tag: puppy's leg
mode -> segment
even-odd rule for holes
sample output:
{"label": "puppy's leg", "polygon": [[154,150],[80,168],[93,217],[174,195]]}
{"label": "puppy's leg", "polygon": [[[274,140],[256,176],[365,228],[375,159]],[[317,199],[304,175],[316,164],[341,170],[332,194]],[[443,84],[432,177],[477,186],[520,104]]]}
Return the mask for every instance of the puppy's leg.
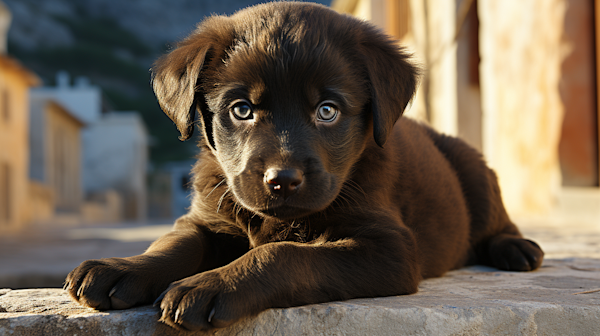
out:
{"label": "puppy's leg", "polygon": [[487,251],[491,265],[501,270],[516,271],[529,271],[537,269],[541,266],[544,254],[540,247],[535,242],[523,238],[514,225],[510,223],[505,231],[491,238],[487,244]]}
{"label": "puppy's leg", "polygon": [[489,187],[489,191],[488,196],[490,201],[487,207],[488,211],[487,216],[479,216],[481,220],[479,225],[474,221],[472,237],[478,237],[476,247],[480,262],[503,270],[514,271],[531,271],[540,267],[543,260],[544,253],[537,243],[527,239],[524,239],[516,226],[510,219],[503,205],[499,188],[496,176],[489,168],[487,172]]}
{"label": "puppy's leg", "polygon": [[[223,265],[241,255],[248,247],[247,242],[241,242],[232,237],[218,236],[203,231],[195,224],[190,224],[186,218],[182,217],[176,222],[174,230],[155,241],[144,254],[126,258],[111,258],[85,261],[68,275],[65,284],[65,288],[73,299],[83,305],[101,310],[114,309],[124,309],[136,305],[152,303],[171,282],[181,279],[201,271]],[[219,244],[218,240],[226,240],[230,250],[221,251],[217,248],[224,243]]]}
{"label": "puppy's leg", "polygon": [[453,166],[461,184],[471,217],[471,241],[474,254],[468,264],[480,263],[496,267],[503,270],[522,271],[528,271],[536,269],[541,265],[544,253],[535,242],[523,238],[516,226],[512,223],[504,207],[496,174],[486,166],[481,154],[460,139],[440,134],[426,126],[425,130],[438,148]]}
{"label": "puppy's leg", "polygon": [[516,226],[510,219],[504,207],[496,175],[492,170],[486,168],[489,187],[488,195],[490,202],[488,207],[489,211],[487,219],[487,225],[483,225],[479,228],[481,233],[490,235],[484,241],[482,254],[487,257],[488,264],[502,270],[515,271],[531,271],[540,267],[542,263],[544,254],[539,245],[530,240],[524,239]]}
{"label": "puppy's leg", "polygon": [[411,232],[405,228],[382,229],[385,225],[372,218],[362,222],[362,228],[347,222],[339,225],[354,227],[354,236],[347,237],[346,232],[336,232],[312,243],[277,242],[258,246],[226,266],[192,276],[172,284],[163,295],[161,305],[162,314],[161,321],[174,327],[190,330],[208,330],[227,326],[240,319],[273,307],[287,307],[361,297],[385,296],[414,293],[417,289],[420,273],[416,255],[416,245]]}

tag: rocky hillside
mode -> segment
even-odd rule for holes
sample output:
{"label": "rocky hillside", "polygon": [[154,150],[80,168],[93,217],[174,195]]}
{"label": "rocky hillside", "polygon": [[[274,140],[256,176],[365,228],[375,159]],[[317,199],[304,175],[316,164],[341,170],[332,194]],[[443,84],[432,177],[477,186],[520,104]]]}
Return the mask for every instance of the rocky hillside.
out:
{"label": "rocky hillside", "polygon": [[[38,74],[43,80],[45,85],[54,85],[55,72],[66,69],[73,76],[88,76],[93,83],[102,87],[106,97],[107,109],[124,110],[136,110],[141,112],[153,138],[151,157],[153,161],[159,162],[189,158],[194,151],[193,142],[183,145],[178,142],[175,129],[159,109],[149,84],[150,75],[148,71],[153,61],[167,50],[176,41],[184,37],[193,30],[197,22],[212,14],[230,14],[241,8],[265,1],[255,0],[85,0],[3,0],[11,11],[13,16],[8,38],[8,52]],[[328,5],[328,0],[317,1]]]}

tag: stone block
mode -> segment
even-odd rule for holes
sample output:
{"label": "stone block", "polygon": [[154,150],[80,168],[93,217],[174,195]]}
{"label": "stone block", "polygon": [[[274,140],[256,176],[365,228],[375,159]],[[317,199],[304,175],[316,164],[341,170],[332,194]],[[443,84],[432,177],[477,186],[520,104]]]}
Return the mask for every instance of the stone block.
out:
{"label": "stone block", "polygon": [[[578,259],[547,260],[538,271],[525,273],[505,272],[482,266],[470,267],[450,272],[444,277],[426,280],[421,283],[419,292],[413,295],[350,300],[282,309],[269,309],[256,316],[241,321],[226,329],[218,330],[215,335],[456,335],[598,335],[600,322],[600,259]],[[182,333],[158,322],[159,309],[148,306],[125,310],[101,312],[79,306],[71,301],[62,289],[37,289],[15,290],[0,290],[0,335],[194,335],[194,333]]]}

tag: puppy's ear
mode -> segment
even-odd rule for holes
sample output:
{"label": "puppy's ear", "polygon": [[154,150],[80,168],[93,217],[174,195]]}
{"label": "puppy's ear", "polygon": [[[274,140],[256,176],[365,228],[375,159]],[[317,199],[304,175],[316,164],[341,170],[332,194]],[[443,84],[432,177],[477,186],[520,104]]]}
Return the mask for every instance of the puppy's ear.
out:
{"label": "puppy's ear", "polygon": [[183,141],[189,139],[193,133],[196,105],[198,80],[200,72],[204,64],[210,45],[206,44],[191,43],[179,47],[157,60],[152,69],[152,83],[155,94],[162,109],[175,124],[181,135],[179,139]]}
{"label": "puppy's ear", "polygon": [[361,45],[371,88],[371,105],[373,120],[374,137],[377,144],[383,147],[395,124],[402,114],[415,93],[419,74],[419,69],[408,61],[410,56],[392,39],[373,27],[369,26],[365,33]]}
{"label": "puppy's ear", "polygon": [[196,108],[201,112],[201,120],[203,135],[208,145],[214,149],[212,130],[212,115],[207,108],[204,94],[201,89],[201,72],[205,70],[211,54],[216,50],[225,50],[223,45],[229,38],[226,34],[231,31],[226,25],[226,18],[216,16],[208,19],[198,27],[196,31],[178,44],[176,48],[156,61],[152,69],[152,83],[155,94],[162,109],[176,125],[181,135],[179,139],[183,141],[188,139],[193,135]]}

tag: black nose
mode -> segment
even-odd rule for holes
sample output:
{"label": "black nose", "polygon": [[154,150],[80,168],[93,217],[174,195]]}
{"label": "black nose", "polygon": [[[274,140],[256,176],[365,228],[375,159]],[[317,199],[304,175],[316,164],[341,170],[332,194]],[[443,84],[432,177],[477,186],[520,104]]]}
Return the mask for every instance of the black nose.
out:
{"label": "black nose", "polygon": [[303,181],[303,172],[298,169],[287,169],[269,168],[264,175],[264,181],[272,194],[280,196],[286,199],[294,193],[295,193]]}

